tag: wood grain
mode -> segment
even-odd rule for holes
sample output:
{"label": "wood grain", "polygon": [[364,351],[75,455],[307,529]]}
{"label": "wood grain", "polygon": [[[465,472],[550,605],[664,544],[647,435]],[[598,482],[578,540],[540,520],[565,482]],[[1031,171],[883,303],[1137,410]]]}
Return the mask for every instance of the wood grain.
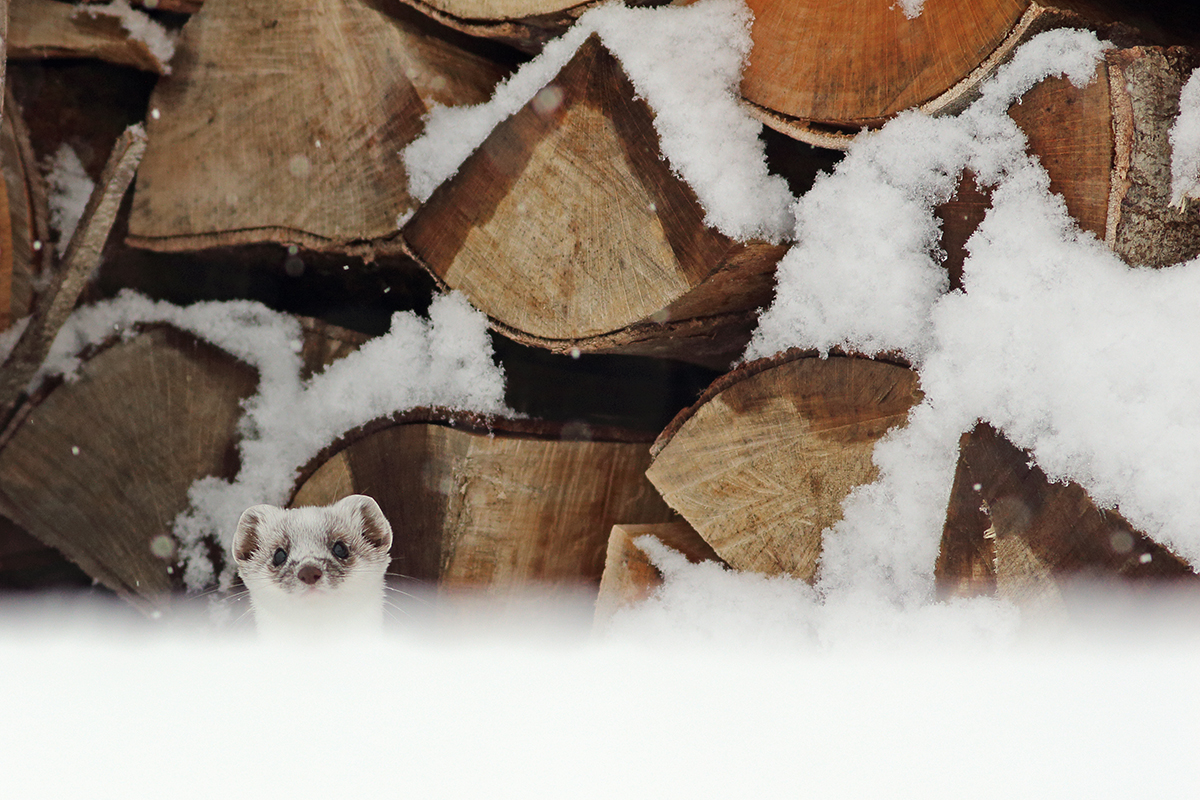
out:
{"label": "wood grain", "polygon": [[477,589],[502,592],[543,585],[597,585],[601,577],[608,533],[619,522],[663,522],[672,516],[643,475],[648,459],[648,442],[563,439],[447,424],[430,419],[386,424],[327,451],[298,487],[291,505],[323,505],[355,491],[375,497],[396,532],[391,571],[438,585],[442,591]]}
{"label": "wood grain", "polygon": [[237,470],[235,427],[242,414],[240,402],[252,393],[258,381],[254,370],[217,349],[171,328],[157,327],[103,349],[83,364],[78,379],[58,386],[37,402],[0,453],[0,512],[45,543],[56,548],[93,577],[143,609],[165,602],[165,594],[178,585],[178,576],[171,573],[174,553],[171,526],[176,516],[187,507],[187,491],[196,479],[210,475],[231,479]]}
{"label": "wood grain", "polygon": [[725,564],[708,543],[684,520],[664,523],[636,525],[617,525],[613,527],[608,540],[604,569],[595,606],[594,624],[602,628],[618,610],[650,597],[663,582],[662,574],[641,548],[634,544],[634,540],[646,536],[653,537],[666,546],[682,554],[691,562],[711,561],[720,564]]}
{"label": "wood grain", "polygon": [[1040,469],[1031,465],[1031,457],[1013,445],[991,426],[982,422],[963,438],[936,570],[939,593],[948,596],[995,594],[1017,600],[1033,600],[1056,593],[1059,582],[1083,578],[1140,582],[1151,580],[1200,580],[1190,565],[1131,526],[1118,512],[1098,508],[1078,483],[1051,483]]}
{"label": "wood grain", "polygon": [[821,532],[841,518],[841,502],[853,487],[875,480],[876,472],[871,456],[875,444],[888,430],[904,422],[909,410],[921,397],[913,371],[895,364],[836,355],[827,359],[794,351],[750,364],[719,380],[693,408],[684,411],[654,445],[655,456],[647,475],[662,494],[732,568],[772,574],[786,573],[812,581],[821,549]]}
{"label": "wood grain", "polygon": [[772,270],[784,247],[734,241],[704,224],[704,212],[691,188],[674,176],[661,154],[650,109],[635,93],[619,64],[594,34],[534,100],[499,125],[451,179],[440,186],[406,225],[401,235],[414,255],[444,285],[460,291],[497,323],[497,329],[527,343],[558,351],[621,351],[621,331],[638,326],[629,341],[668,338],[681,321],[752,311],[769,301]]}
{"label": "wood grain", "polygon": [[417,206],[409,195],[400,151],[423,131],[421,119],[432,104],[481,103],[504,73],[500,67],[358,0],[209,0],[184,28],[171,74],[159,83],[151,99],[150,147],[139,175],[129,225],[129,241],[136,246],[169,251],[269,241],[330,248],[394,233],[398,218]]}
{"label": "wood grain", "polygon": [[7,44],[7,57],[20,59],[69,58],[96,58],[162,75],[169,70],[144,42],[130,34],[115,16],[89,13],[85,6],[51,0],[9,0],[10,17]]}
{"label": "wood grain", "polygon": [[750,102],[787,116],[842,125],[874,124],[906,108],[920,105],[951,89],[987,59],[1004,40],[1030,4],[1027,0],[926,0],[919,18],[908,20],[898,5],[872,0],[748,0],[755,17],[752,29],[753,48],[742,81],[742,93]]}

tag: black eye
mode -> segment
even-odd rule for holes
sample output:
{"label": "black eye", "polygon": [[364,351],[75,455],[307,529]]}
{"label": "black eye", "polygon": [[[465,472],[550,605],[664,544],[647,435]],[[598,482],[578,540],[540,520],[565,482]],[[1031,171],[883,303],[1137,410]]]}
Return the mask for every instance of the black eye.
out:
{"label": "black eye", "polygon": [[339,559],[346,559],[349,555],[348,547],[341,541],[337,541],[331,548],[333,555]]}
{"label": "black eye", "polygon": [[272,561],[273,565],[277,567],[282,565],[287,559],[287,552],[282,548],[277,548],[273,555]]}

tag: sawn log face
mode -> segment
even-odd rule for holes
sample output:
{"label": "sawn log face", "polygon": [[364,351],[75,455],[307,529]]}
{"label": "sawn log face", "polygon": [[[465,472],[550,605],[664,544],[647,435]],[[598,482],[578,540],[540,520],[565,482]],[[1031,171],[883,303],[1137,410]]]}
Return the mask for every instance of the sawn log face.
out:
{"label": "sawn log face", "polygon": [[825,359],[792,352],[730,374],[714,385],[708,396],[686,413],[682,423],[668,430],[654,447],[657,453],[647,475],[667,500],[733,568],[774,574],[786,573],[812,581],[821,549],[821,532],[841,519],[841,502],[851,489],[877,477],[871,454],[875,444],[888,430],[904,422],[910,409],[921,397],[913,371],[887,362],[836,356]]}

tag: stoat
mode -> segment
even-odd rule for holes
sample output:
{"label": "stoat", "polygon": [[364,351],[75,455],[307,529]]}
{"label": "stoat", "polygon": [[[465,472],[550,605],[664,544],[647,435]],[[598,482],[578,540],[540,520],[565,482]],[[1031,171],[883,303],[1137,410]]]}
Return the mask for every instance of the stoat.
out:
{"label": "stoat", "polygon": [[330,506],[283,509],[268,504],[252,506],[241,514],[231,549],[248,592],[259,635],[293,638],[376,631],[382,626],[386,571],[392,539],[392,529],[375,500],[363,495],[351,495]]}

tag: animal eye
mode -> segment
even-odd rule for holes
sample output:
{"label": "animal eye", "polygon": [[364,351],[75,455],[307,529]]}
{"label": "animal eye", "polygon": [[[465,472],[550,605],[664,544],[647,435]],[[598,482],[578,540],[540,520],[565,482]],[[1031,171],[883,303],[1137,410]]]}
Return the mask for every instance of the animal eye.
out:
{"label": "animal eye", "polygon": [[273,565],[277,567],[282,565],[287,559],[287,552],[282,548],[277,548],[273,555],[272,561]]}
{"label": "animal eye", "polygon": [[332,546],[331,550],[334,556],[340,559],[346,559],[349,555],[348,548],[343,541],[338,541]]}

